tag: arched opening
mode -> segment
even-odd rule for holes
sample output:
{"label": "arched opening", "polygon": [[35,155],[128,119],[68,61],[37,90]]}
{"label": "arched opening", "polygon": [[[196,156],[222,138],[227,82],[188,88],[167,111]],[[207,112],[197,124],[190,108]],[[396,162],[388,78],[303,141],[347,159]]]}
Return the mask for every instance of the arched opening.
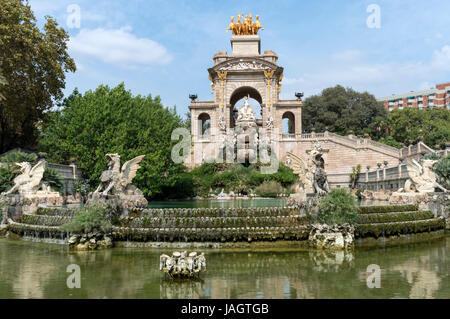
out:
{"label": "arched opening", "polygon": [[198,135],[202,138],[209,138],[209,134],[211,126],[211,120],[209,114],[205,113],[201,113],[198,118]]}
{"label": "arched opening", "polygon": [[237,118],[238,110],[244,103],[244,98],[248,96],[249,98],[249,104],[252,108],[254,112],[255,118],[257,121],[262,123],[262,98],[259,92],[255,88],[246,86],[236,89],[232,94],[230,100],[231,121],[230,126],[233,127],[235,126],[235,122]]}
{"label": "arched opening", "polygon": [[283,114],[282,119],[282,124],[283,138],[295,138],[295,117],[293,113],[289,111]]}

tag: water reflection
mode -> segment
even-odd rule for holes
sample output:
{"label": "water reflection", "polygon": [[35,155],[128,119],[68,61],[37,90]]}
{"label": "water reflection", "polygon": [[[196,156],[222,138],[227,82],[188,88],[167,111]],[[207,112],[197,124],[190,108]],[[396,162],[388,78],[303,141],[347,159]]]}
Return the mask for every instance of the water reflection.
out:
{"label": "water reflection", "polygon": [[[159,258],[160,250],[122,249],[94,252],[69,253],[62,246],[0,240],[0,298],[206,298],[450,298],[450,283],[448,269],[450,237],[435,242],[350,252],[328,252],[287,250],[255,251],[206,250],[208,270],[199,281],[171,282],[165,279],[159,271]],[[81,269],[82,289],[68,289],[66,285],[67,276],[66,267],[70,264],[78,264]],[[369,289],[366,284],[367,268],[371,264],[378,264],[381,268],[381,289]]]}

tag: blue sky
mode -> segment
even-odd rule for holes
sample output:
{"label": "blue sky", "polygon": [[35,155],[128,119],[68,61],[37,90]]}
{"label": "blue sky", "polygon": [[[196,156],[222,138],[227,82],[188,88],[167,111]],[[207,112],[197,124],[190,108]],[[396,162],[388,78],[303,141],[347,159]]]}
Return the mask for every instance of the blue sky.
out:
{"label": "blue sky", "polygon": [[[366,1],[320,0],[313,1],[285,0],[259,1],[130,0],[29,0],[40,25],[44,24],[44,15],[52,15],[71,35],[70,53],[75,59],[78,69],[76,73],[68,75],[65,93],[70,94],[76,86],[82,92],[104,84],[114,86],[122,82],[135,94],[149,94],[161,96],[163,104],[170,107],[176,105],[178,113],[184,114],[188,111],[189,93],[197,93],[200,100],[212,100],[207,70],[213,64],[212,57],[217,51],[226,50],[230,53],[230,33],[225,32],[231,17],[239,13],[258,15],[265,30],[260,31],[262,50],[274,50],[279,56],[279,64],[285,68],[281,98],[292,99],[295,92],[305,92],[305,96],[319,93],[325,88],[339,84],[360,91],[367,91],[378,97],[433,87],[437,83],[450,82],[450,1],[416,1],[412,0]],[[365,22],[371,13],[366,10],[371,3],[380,6],[381,28],[369,28]],[[68,6],[76,4],[81,10],[80,28],[68,28]]]}

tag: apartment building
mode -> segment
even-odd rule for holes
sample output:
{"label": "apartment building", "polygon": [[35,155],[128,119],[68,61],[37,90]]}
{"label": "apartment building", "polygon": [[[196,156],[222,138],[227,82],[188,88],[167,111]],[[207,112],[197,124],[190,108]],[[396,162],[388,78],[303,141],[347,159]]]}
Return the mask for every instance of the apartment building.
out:
{"label": "apartment building", "polygon": [[413,107],[421,109],[428,108],[445,108],[450,110],[450,82],[446,82],[448,83],[437,84],[435,88],[433,88],[426,90],[416,91],[412,91],[408,93],[400,94],[394,94],[394,95],[377,99],[379,101],[384,103],[385,108],[389,111],[396,109],[403,109],[409,107]]}

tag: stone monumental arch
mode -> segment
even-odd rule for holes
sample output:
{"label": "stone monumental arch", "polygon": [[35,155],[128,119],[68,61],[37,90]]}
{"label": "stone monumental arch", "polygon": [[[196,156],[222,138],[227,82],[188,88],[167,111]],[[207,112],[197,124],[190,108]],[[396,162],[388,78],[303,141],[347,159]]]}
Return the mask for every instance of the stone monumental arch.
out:
{"label": "stone monumental arch", "polygon": [[[278,56],[274,51],[268,50],[261,52],[261,39],[257,32],[262,29],[258,15],[253,18],[251,14],[244,16],[239,14],[236,20],[232,17],[228,29],[232,31],[231,42],[231,55],[224,51],[219,51],[213,57],[214,65],[208,70],[213,101],[199,101],[196,96],[191,96],[192,101],[189,107],[191,114],[191,151],[184,163],[189,167],[195,167],[206,161],[229,160],[229,154],[220,150],[227,146],[235,147],[236,158],[240,157],[238,152],[249,153],[245,156],[255,159],[251,146],[255,141],[248,137],[243,141],[239,141],[239,132],[250,132],[256,129],[256,144],[269,144],[271,152],[280,161],[289,165],[290,160],[288,152],[306,160],[318,143],[323,150],[324,166],[331,184],[335,187],[348,185],[348,175],[357,164],[366,167],[376,168],[378,163],[388,162],[390,166],[398,165],[401,155],[398,149],[372,141],[368,137],[342,136],[327,131],[319,133],[302,133],[302,105],[301,95],[291,100],[280,100],[284,68],[278,65]],[[255,111],[248,103],[249,98],[256,100],[261,106],[261,118],[257,119]],[[244,150],[239,149],[240,142],[244,146]],[[288,121],[288,125],[283,125],[283,120]],[[237,103],[243,98],[245,103]]]}
{"label": "stone monumental arch", "polygon": [[[192,159],[189,166],[196,166],[200,164],[198,159],[205,160],[209,158],[217,158],[218,154],[217,148],[208,150],[207,145],[211,143],[220,143],[220,139],[227,138],[230,143],[230,136],[226,131],[246,122],[244,126],[266,129],[274,138],[278,142],[285,140],[293,143],[301,137],[301,110],[302,102],[300,98],[291,100],[280,100],[279,96],[282,86],[283,68],[277,64],[278,57],[275,52],[268,50],[261,52],[261,40],[257,30],[262,28],[257,15],[254,22],[250,13],[241,23],[242,15],[238,15],[237,22],[233,17],[228,30],[232,30],[231,45],[232,51],[230,55],[225,51],[220,51],[213,56],[214,64],[208,71],[211,84],[211,93],[215,96],[213,101],[203,101],[193,100],[190,106],[191,116],[191,131],[193,146]],[[251,114],[252,108],[248,104],[248,98],[252,98],[260,104],[262,119],[256,119]],[[283,117],[290,120],[289,134],[285,134],[284,139],[280,130]],[[204,123],[209,120],[211,132],[204,134]],[[237,102],[245,97],[244,105],[237,110]],[[277,157],[282,158],[284,154],[277,152]]]}

